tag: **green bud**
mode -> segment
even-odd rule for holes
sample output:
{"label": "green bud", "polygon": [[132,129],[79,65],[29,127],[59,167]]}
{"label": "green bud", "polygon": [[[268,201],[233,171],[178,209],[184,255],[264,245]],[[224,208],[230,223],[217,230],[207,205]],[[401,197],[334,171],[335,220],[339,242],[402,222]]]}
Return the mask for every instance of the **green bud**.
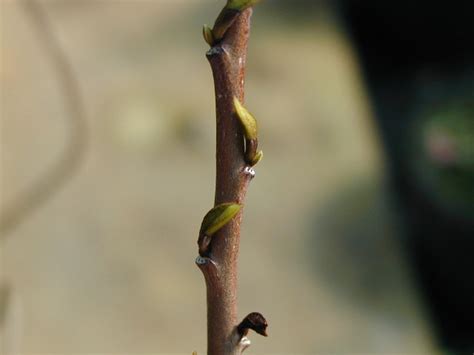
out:
{"label": "green bud", "polygon": [[261,150],[257,152],[251,162],[251,166],[255,166],[263,157],[263,150],[262,152]]}
{"label": "green bud", "polygon": [[230,203],[224,203],[214,207],[205,216],[201,225],[198,241],[199,253],[200,257],[207,257],[209,253],[212,239],[211,236],[228,223],[240,210],[242,206],[238,204]]}
{"label": "green bud", "polygon": [[222,203],[224,204],[217,205],[206,214],[201,225],[200,234],[211,236],[228,223],[240,210],[242,206],[240,204],[230,203]]}
{"label": "green bud", "polygon": [[214,44],[214,38],[212,30],[208,25],[204,25],[203,28],[203,36],[206,42],[207,43],[212,47]]}
{"label": "green bud", "polygon": [[236,113],[243,126],[246,139],[253,140],[257,139],[257,131],[258,131],[256,119],[250,113],[240,102],[235,96],[233,102]]}
{"label": "green bud", "polygon": [[219,14],[215,22],[212,31],[214,44],[219,41],[222,40],[228,30],[232,25],[239,15],[240,11],[232,9],[228,9],[227,7],[224,7]]}
{"label": "green bud", "polygon": [[262,0],[228,0],[227,3],[226,8],[235,10],[242,11],[249,7],[250,7],[256,4]]}

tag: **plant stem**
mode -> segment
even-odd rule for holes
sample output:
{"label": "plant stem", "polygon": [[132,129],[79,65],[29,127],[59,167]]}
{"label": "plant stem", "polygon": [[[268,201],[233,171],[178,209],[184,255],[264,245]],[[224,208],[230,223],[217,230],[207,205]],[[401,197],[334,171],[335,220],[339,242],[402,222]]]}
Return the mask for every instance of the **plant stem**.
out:
{"label": "plant stem", "polygon": [[[247,8],[240,13],[226,32],[223,38],[208,51],[207,56],[212,69],[215,87],[217,128],[215,205],[231,202],[239,204],[243,204],[249,183],[252,177],[246,170],[247,166],[244,155],[244,142],[243,131],[234,111],[233,98],[237,97],[242,103],[244,96],[244,80],[247,48],[250,26],[251,8]],[[240,337],[236,336],[237,318],[237,264],[240,236],[240,228],[242,217],[242,210],[232,220],[216,233],[212,240],[212,253],[207,260],[198,264],[205,277],[207,289],[208,354],[208,355],[239,354],[244,350],[239,345]]]}

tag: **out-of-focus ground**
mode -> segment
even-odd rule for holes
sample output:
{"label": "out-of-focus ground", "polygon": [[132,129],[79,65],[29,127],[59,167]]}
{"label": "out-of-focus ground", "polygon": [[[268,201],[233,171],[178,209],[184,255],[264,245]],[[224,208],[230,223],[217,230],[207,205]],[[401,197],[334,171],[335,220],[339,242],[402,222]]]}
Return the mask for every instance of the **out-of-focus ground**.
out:
{"label": "out-of-focus ground", "polygon": [[[200,25],[214,21],[222,1],[95,1],[42,1],[61,44],[75,70],[86,103],[88,131],[87,152],[78,173],[46,203],[7,237],[1,247],[1,276],[12,289],[2,342],[23,353],[77,354],[82,353],[205,353],[205,288],[202,275],[195,265],[197,233],[202,217],[212,205],[214,188],[214,113],[212,76],[204,54],[207,48],[201,36]],[[395,240],[400,232],[385,195],[383,160],[357,63],[349,42],[328,15],[304,25],[264,14],[273,10],[271,0],[256,8],[249,51],[245,102],[259,120],[263,157],[248,193],[240,253],[239,311],[242,317],[253,310],[262,312],[270,323],[268,339],[253,335],[249,353],[433,353],[432,339],[417,293]],[[1,200],[3,209],[51,166],[61,153],[68,137],[63,94],[59,91],[58,78],[31,21],[17,1],[1,1]]]}

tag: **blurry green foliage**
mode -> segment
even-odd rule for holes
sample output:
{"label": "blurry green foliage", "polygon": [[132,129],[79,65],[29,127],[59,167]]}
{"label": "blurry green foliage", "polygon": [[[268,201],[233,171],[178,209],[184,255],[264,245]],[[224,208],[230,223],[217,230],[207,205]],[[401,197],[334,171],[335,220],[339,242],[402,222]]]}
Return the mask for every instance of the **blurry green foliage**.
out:
{"label": "blurry green foliage", "polygon": [[415,127],[412,145],[414,169],[417,177],[420,181],[422,186],[427,189],[430,196],[440,205],[463,215],[472,215],[474,211],[474,100],[452,102],[433,109],[420,115],[418,123]]}

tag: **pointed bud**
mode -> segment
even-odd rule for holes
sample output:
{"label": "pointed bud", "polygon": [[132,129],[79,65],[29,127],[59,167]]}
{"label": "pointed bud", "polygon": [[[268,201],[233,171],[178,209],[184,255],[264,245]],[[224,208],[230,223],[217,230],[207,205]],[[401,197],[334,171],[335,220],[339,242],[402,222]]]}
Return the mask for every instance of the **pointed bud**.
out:
{"label": "pointed bud", "polygon": [[198,245],[199,255],[203,257],[207,257],[209,255],[211,246],[212,236],[214,234],[231,220],[240,210],[242,206],[238,204],[230,203],[224,203],[214,207],[205,216],[201,225],[198,240]]}
{"label": "pointed bud", "polygon": [[204,25],[203,28],[203,36],[206,42],[207,43],[212,47],[214,44],[214,38],[212,30],[208,25]]}
{"label": "pointed bud", "polygon": [[230,221],[240,210],[242,206],[238,204],[232,203],[224,203],[216,206],[207,213],[204,218],[202,223],[200,232],[210,237]]}
{"label": "pointed bud", "polygon": [[261,1],[262,0],[228,0],[225,8],[241,11],[245,10],[245,9],[254,5]]}
{"label": "pointed bud", "polygon": [[246,316],[242,322],[238,325],[237,330],[240,336],[243,337],[247,335],[250,328],[257,333],[264,336],[268,336],[265,329],[269,326],[266,320],[263,315],[257,312],[253,312]]}
{"label": "pointed bud", "polygon": [[224,36],[228,30],[232,25],[238,17],[240,13],[240,11],[224,7],[219,14],[215,22],[212,30],[214,42],[215,43],[223,39]]}
{"label": "pointed bud", "polygon": [[235,96],[233,102],[235,111],[239,119],[243,126],[246,139],[253,140],[257,139],[257,131],[258,133],[257,123],[256,119],[250,113],[240,102]]}
{"label": "pointed bud", "polygon": [[263,157],[263,150],[262,152],[261,150],[257,152],[252,160],[251,165],[251,166],[255,166]]}

